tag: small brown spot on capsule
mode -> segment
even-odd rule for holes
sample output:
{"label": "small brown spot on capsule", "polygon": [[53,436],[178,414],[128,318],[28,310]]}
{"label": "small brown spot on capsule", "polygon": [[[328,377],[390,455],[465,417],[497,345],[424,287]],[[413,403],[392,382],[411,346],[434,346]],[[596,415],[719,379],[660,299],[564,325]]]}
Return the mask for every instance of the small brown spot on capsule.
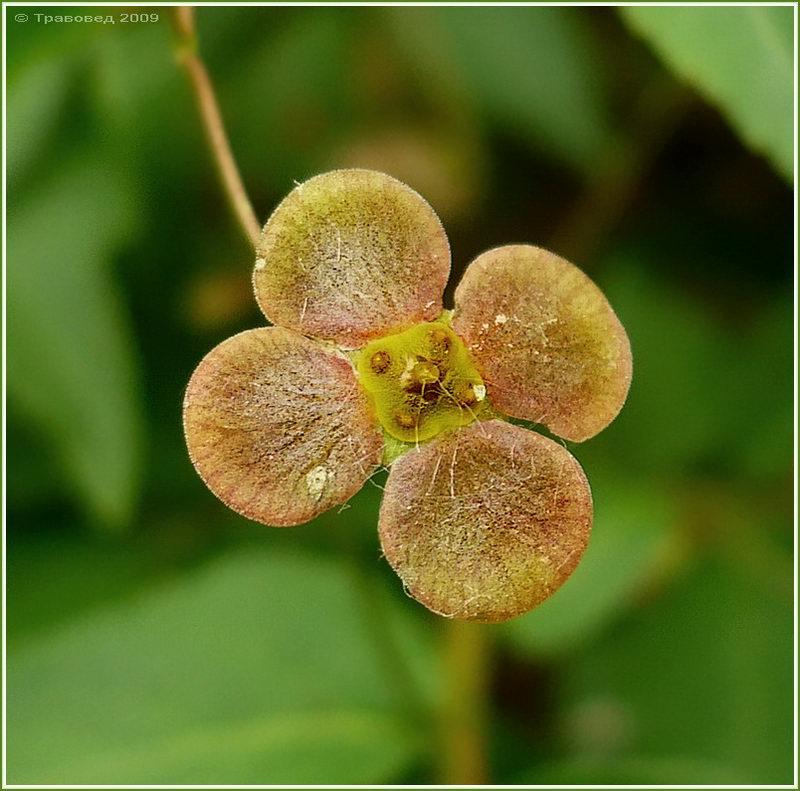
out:
{"label": "small brown spot on capsule", "polygon": [[472,385],[467,383],[459,384],[455,389],[454,396],[459,403],[471,406],[475,404],[479,400]]}
{"label": "small brown spot on capsule", "polygon": [[445,330],[438,328],[431,331],[429,335],[429,341],[432,346],[442,347],[448,350],[451,344],[450,338]]}
{"label": "small brown spot on capsule", "polygon": [[403,428],[408,429],[412,428],[417,424],[413,416],[405,412],[397,412],[394,417],[397,424]]}
{"label": "small brown spot on capsule", "polygon": [[377,351],[372,356],[370,360],[370,366],[375,373],[382,374],[388,369],[391,362],[390,355],[384,351]]}
{"label": "small brown spot on capsule", "polygon": [[448,334],[444,329],[438,328],[432,330],[428,335],[428,339],[430,350],[430,356],[438,361],[443,361],[447,356],[450,350],[452,342]]}

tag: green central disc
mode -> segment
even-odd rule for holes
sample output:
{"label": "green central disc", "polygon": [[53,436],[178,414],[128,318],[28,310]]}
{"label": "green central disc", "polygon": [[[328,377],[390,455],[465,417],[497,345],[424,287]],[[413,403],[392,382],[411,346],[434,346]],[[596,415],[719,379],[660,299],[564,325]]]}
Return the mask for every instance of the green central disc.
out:
{"label": "green central disc", "polygon": [[443,431],[472,423],[484,406],[486,390],[462,340],[444,322],[422,323],[406,331],[373,342],[356,354],[356,365],[362,385],[373,397],[378,417],[385,430],[392,436],[405,442],[417,442],[430,439]]}

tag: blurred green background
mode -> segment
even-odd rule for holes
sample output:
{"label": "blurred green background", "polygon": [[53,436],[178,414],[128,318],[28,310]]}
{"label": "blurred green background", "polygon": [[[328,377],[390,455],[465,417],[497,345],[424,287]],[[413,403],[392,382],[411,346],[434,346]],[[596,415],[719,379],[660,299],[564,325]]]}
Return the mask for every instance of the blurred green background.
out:
{"label": "blurred green background", "polygon": [[[541,243],[574,260],[604,289],[629,332],[636,362],[630,400],[615,423],[593,441],[570,447],[585,467],[596,498],[595,530],[586,557],[566,586],[538,610],[506,625],[480,628],[491,643],[486,734],[493,783],[791,783],[792,770],[792,8],[199,8],[198,32],[246,184],[262,218],[297,182],[325,169],[353,165],[384,169],[428,197],[448,228],[454,256],[453,286],[466,263],[488,247],[511,242]],[[424,783],[441,781],[439,713],[451,678],[441,649],[445,624],[407,597],[379,553],[376,525],[381,489],[369,485],[345,508],[296,529],[267,529],[235,516],[208,492],[187,461],[181,426],[181,393],[203,353],[240,329],[264,324],[249,290],[252,260],[221,195],[184,74],[176,62],[166,8],[158,21],[104,24],[35,22],[35,14],[81,14],[81,8],[27,8],[28,22],[8,21],[8,781],[14,783]]]}

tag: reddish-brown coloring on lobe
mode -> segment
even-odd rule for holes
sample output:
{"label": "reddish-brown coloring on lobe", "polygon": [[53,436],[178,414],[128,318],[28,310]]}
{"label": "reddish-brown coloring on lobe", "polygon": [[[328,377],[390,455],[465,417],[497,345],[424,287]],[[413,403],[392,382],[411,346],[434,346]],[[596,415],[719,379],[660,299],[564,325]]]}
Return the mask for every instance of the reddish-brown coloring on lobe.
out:
{"label": "reddish-brown coloring on lobe", "polygon": [[249,330],[222,342],[203,359],[191,377],[184,400],[184,427],[188,450],[194,466],[209,488],[230,508],[255,521],[276,526],[298,525],[334,506],[343,503],[359,490],[379,461],[383,442],[367,397],[358,386],[351,363],[334,350],[281,327]]}
{"label": "reddish-brown coloring on lobe", "polygon": [[497,248],[481,255],[469,265],[455,293],[454,330],[464,339],[484,378],[492,404],[509,415],[543,424],[560,436],[577,442],[589,439],[608,425],[617,415],[627,397],[632,369],[630,345],[624,329],[602,292],[581,270],[562,258],[540,248],[524,245]]}
{"label": "reddish-brown coloring on lobe", "polygon": [[411,595],[433,611],[444,616],[486,622],[504,621],[528,611],[554,593],[573,571],[587,546],[592,520],[591,492],[580,465],[563,446],[531,431],[499,420],[479,422],[442,436],[399,458],[392,466],[380,514],[380,534],[383,552]]}
{"label": "reddish-brown coloring on lobe", "polygon": [[367,170],[339,170],[317,176],[298,186],[281,203],[265,225],[258,248],[253,281],[257,302],[271,322],[305,334],[334,341],[346,348],[359,348],[373,339],[437,317],[442,309],[442,294],[450,269],[449,243],[437,215],[421,196],[389,175]]}

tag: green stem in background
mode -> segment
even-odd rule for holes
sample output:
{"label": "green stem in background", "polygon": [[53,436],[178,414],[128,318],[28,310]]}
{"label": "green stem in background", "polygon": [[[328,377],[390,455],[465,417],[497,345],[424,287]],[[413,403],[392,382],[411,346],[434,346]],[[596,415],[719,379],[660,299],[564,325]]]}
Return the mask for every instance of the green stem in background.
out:
{"label": "green stem in background", "polygon": [[482,785],[489,783],[489,770],[487,754],[488,742],[490,663],[489,626],[451,619],[444,624],[443,649],[443,668],[446,686],[441,715],[440,727],[439,782],[446,785]]}
{"label": "green stem in background", "polygon": [[230,146],[219,107],[210,78],[203,62],[198,54],[194,10],[192,6],[180,6],[172,9],[172,15],[177,41],[177,58],[186,71],[190,81],[211,152],[225,193],[242,230],[254,248],[257,244],[260,234],[260,225],[245,188]]}

